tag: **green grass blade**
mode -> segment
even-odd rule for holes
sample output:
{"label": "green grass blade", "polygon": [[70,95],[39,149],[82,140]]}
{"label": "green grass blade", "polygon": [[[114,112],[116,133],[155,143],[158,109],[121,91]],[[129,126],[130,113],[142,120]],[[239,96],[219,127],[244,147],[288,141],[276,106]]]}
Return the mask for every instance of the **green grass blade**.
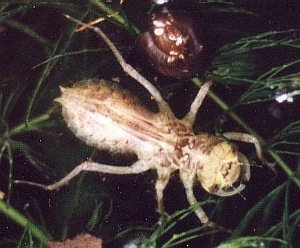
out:
{"label": "green grass blade", "polygon": [[[57,61],[58,60],[54,60],[46,64],[46,65],[41,75],[33,92],[33,94],[28,106],[25,117],[25,122],[28,127],[30,115],[33,107],[34,102],[36,98],[40,88],[41,88],[42,84],[47,77],[48,77],[50,73]],[[52,56],[55,54],[59,43],[59,41],[58,41],[53,51]]]}
{"label": "green grass blade", "polygon": [[7,203],[10,204],[10,200],[12,192],[12,183],[13,179],[12,181],[13,175],[13,159],[12,150],[9,142],[4,142],[7,144],[5,144],[7,148],[8,162],[9,167],[8,182],[8,188],[7,199]]}
{"label": "green grass blade", "polygon": [[43,37],[35,31],[29,26],[23,23],[12,19],[9,19],[4,21],[4,24],[19,31],[32,38],[43,45],[48,46],[46,47],[52,48],[52,45],[51,41]]}
{"label": "green grass blade", "polygon": [[45,0],[46,1],[31,1],[31,3],[22,3],[18,5],[15,6],[18,6],[9,10],[0,12],[0,22],[1,22],[16,15],[17,14],[31,9],[35,9],[39,7],[51,7],[61,9],[67,9],[65,10],[74,9],[79,9],[83,6],[76,5],[78,4],[73,4],[69,2]]}
{"label": "green grass blade", "polygon": [[9,94],[3,107],[2,112],[0,118],[0,123],[2,123],[6,120],[18,101],[18,100],[22,95],[22,94],[25,89],[25,85],[17,84],[14,88]]}
{"label": "green grass blade", "polygon": [[103,209],[103,204],[102,202],[100,203],[95,204],[95,207],[91,216],[86,225],[86,228],[88,231],[92,231],[99,222],[101,217],[102,207]]}
{"label": "green grass blade", "polygon": [[[109,51],[109,49],[107,48],[86,48],[88,49],[77,50],[79,51],[66,52],[61,54],[57,54],[51,57],[36,65],[31,69],[35,69],[50,62],[63,58],[65,58],[71,56],[79,55],[89,53],[100,53]],[[127,50],[129,49],[127,48],[120,48],[121,51],[126,49]]]}
{"label": "green grass blade", "polygon": [[289,199],[289,184],[290,186],[289,182],[285,190],[284,208],[282,221],[283,223],[283,238],[286,242],[287,240],[287,245],[284,247],[291,247],[292,242],[290,229],[289,222],[289,209],[288,211],[289,205],[288,207]]}
{"label": "green grass blade", "polygon": [[17,125],[9,130],[6,131],[3,135],[4,138],[11,138],[17,135],[23,134],[27,132],[37,131],[39,128],[39,126],[45,126],[45,123],[48,123],[50,118],[50,113],[48,112],[45,113],[39,116],[33,118],[28,121],[28,127],[25,123],[21,123]]}
{"label": "green grass blade", "polygon": [[275,135],[269,142],[269,146],[275,151],[280,154],[287,154],[295,156],[299,156],[300,152],[300,143],[297,138],[298,137],[300,136],[300,121],[298,120],[296,121],[291,123],[287,126],[275,134]]}
{"label": "green grass blade", "polygon": [[175,234],[162,246],[162,248],[166,248],[173,247],[184,244],[185,243],[194,239],[206,236],[215,234],[219,232],[219,230],[211,230],[204,232],[198,233],[197,235],[197,232],[204,231],[202,230],[206,228],[203,226],[199,227],[197,227],[181,233]]}
{"label": "green grass blade", "polygon": [[[270,223],[270,220],[272,220],[274,212],[273,210],[276,209],[281,198],[281,194],[279,192],[278,194],[274,194],[272,198],[269,198],[268,204],[263,208],[262,219],[261,217],[260,223]],[[268,226],[261,224],[257,229],[257,233],[264,233],[268,227]]]}
{"label": "green grass blade", "polygon": [[[217,248],[241,248],[260,247],[265,247],[266,243],[268,244],[271,243],[279,243],[285,245],[288,243],[286,241],[281,239],[270,237],[250,236],[248,237],[242,237],[227,241],[219,245]],[[263,245],[263,246],[260,245],[264,244]]]}
{"label": "green grass blade", "polygon": [[276,188],[273,190],[266,196],[253,207],[249,210],[243,219],[237,227],[233,233],[230,238],[233,239],[238,237],[241,236],[244,231],[248,225],[253,219],[255,215],[269,203],[272,199],[274,197],[281,193],[283,189],[287,186],[285,182],[284,184],[280,185]]}
{"label": "green grass blade", "polygon": [[0,201],[0,212],[12,220],[17,224],[23,228],[26,229],[31,230],[33,236],[40,241],[45,244],[51,239],[51,235],[47,232],[31,221],[10,205],[5,202],[1,200]]}
{"label": "green grass blade", "polygon": [[96,6],[101,10],[104,12],[113,19],[126,29],[130,31],[133,30],[134,30],[135,34],[139,34],[140,32],[137,27],[135,27],[132,23],[129,25],[125,18],[120,15],[117,10],[112,9],[112,8],[102,1],[98,0],[90,0],[90,4],[91,3]]}
{"label": "green grass blade", "polygon": [[[257,34],[247,37],[241,39],[234,43],[228,44],[222,47],[218,52],[222,55],[233,55],[243,53],[251,52],[268,48],[279,46],[284,46],[296,48],[300,48],[299,42],[299,38],[292,38],[292,35],[298,33],[300,29],[288,29],[290,30],[274,31],[269,31]],[[281,35],[285,35],[289,38],[281,38]]]}
{"label": "green grass blade", "polygon": [[[292,232],[294,232],[296,231],[296,227],[299,225],[300,221],[300,209],[298,209],[288,217],[288,222],[291,223],[293,222],[292,229],[291,227]],[[270,236],[274,237],[278,235],[279,235],[280,231],[281,233],[283,229],[283,223],[282,221],[277,224],[271,227],[264,235],[265,236]]]}

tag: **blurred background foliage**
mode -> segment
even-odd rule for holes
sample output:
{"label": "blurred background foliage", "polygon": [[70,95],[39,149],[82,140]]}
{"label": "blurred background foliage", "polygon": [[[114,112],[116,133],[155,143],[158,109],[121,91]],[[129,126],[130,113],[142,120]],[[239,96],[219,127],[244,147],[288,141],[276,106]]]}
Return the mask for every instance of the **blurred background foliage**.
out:
{"label": "blurred background foliage", "polygon": [[[298,1],[195,1],[170,1],[168,6],[175,11],[179,11],[191,18],[207,50],[202,68],[199,68],[199,76],[191,80],[175,80],[157,75],[152,69],[138,64],[133,48],[136,35],[145,30],[151,13],[157,6],[149,1],[103,1],[99,0],[81,1],[0,1],[0,227],[0,247],[42,247],[50,240],[63,240],[86,231],[104,239],[104,247],[141,247],[299,247],[299,223],[300,219],[299,200],[300,110],[299,106],[300,82],[300,7]],[[124,55],[127,61],[136,67],[157,86],[168,100],[176,115],[182,116],[195,96],[200,82],[208,78],[214,79],[214,85],[201,111],[194,130],[220,134],[224,131],[242,131],[259,136],[269,160],[276,161],[277,176],[255,161],[253,146],[241,144],[240,148],[252,161],[252,177],[243,194],[228,198],[211,197],[198,187],[196,194],[200,203],[215,222],[232,230],[230,234],[204,228],[192,212],[199,205],[188,207],[179,178],[175,176],[165,192],[165,204],[167,212],[174,213],[168,220],[159,218],[155,211],[156,204],[154,190],[155,173],[131,176],[98,175],[94,173],[84,173],[66,187],[57,192],[48,192],[26,185],[13,185],[13,179],[19,179],[48,184],[58,180],[74,167],[87,159],[118,165],[129,165],[135,158],[125,155],[96,151],[77,140],[64,124],[58,107],[53,101],[59,94],[58,85],[70,85],[77,80],[94,77],[120,81],[126,87],[130,88],[146,103],[150,97],[130,78],[126,76],[102,40],[89,30],[75,33],[76,25],[64,17],[63,12],[87,22],[103,17],[107,19],[99,25]]]}

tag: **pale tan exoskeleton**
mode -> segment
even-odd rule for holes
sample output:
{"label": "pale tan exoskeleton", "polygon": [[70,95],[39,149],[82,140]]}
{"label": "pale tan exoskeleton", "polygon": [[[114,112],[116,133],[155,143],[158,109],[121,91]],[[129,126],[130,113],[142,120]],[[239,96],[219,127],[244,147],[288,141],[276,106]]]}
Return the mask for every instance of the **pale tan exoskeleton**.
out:
{"label": "pale tan exoskeleton", "polygon": [[[47,190],[56,190],[66,184],[82,171],[92,171],[113,174],[136,174],[156,169],[158,177],[155,185],[159,213],[164,214],[163,201],[163,192],[173,172],[179,171],[180,178],[184,186],[189,204],[197,203],[193,190],[194,183],[198,182],[209,193],[221,196],[231,196],[243,190],[245,186],[240,181],[250,179],[250,166],[248,160],[230,143],[225,139],[247,142],[255,145],[258,158],[265,162],[260,144],[254,136],[248,134],[231,132],[222,134],[226,139],[206,134],[195,134],[192,128],[196,114],[204,99],[211,84],[210,80],[203,84],[191,106],[189,111],[183,119],[177,119],[157,89],[125,61],[114,45],[100,29],[92,26],[85,25],[100,35],[113,52],[126,73],[135,79],[146,88],[158,105],[159,112],[155,113],[141,106],[137,100],[126,91],[115,85],[107,83],[103,80],[85,80],[70,88],[61,88],[62,95],[55,100],[62,105],[62,112],[67,125],[77,137],[89,145],[101,149],[107,149],[115,152],[128,153],[135,153],[138,159],[133,165],[126,167],[121,167],[86,161],[79,165],[65,177],[56,183],[49,186],[32,183]],[[211,226],[215,226],[202,209],[198,208],[195,212],[202,223]],[[68,16],[72,20],[82,25],[84,24]],[[240,185],[235,187],[236,182]]]}

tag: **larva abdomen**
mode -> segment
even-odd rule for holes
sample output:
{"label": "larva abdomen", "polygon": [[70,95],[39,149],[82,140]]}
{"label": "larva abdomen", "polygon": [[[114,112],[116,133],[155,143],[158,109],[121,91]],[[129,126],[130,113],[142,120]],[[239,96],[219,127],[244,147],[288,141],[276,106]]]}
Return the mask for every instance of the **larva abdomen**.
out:
{"label": "larva abdomen", "polygon": [[70,130],[81,140],[87,144],[96,148],[109,150],[115,152],[119,152],[123,153],[127,152],[136,154],[144,159],[151,154],[155,154],[160,148],[163,142],[154,138],[155,129],[153,123],[157,123],[158,114],[152,112],[140,105],[137,100],[126,91],[120,89],[120,87],[106,83],[104,80],[99,81],[93,80],[84,80],[69,88],[61,88],[62,95],[55,100],[62,105],[62,110],[63,116]]}

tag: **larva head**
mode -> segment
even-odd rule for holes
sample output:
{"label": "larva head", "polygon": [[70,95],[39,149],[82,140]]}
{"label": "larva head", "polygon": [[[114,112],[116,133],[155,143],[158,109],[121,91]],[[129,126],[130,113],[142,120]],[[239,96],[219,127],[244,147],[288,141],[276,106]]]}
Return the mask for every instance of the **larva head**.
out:
{"label": "larva head", "polygon": [[243,190],[245,186],[241,184],[236,188],[232,187],[235,183],[241,180],[249,180],[250,176],[250,168],[248,160],[242,154],[237,152],[235,148],[232,145],[225,141],[221,141],[216,143],[211,146],[207,156],[202,160],[201,167],[197,172],[197,176],[199,181],[204,189],[208,192],[216,195],[223,196],[230,196],[238,193]]}

